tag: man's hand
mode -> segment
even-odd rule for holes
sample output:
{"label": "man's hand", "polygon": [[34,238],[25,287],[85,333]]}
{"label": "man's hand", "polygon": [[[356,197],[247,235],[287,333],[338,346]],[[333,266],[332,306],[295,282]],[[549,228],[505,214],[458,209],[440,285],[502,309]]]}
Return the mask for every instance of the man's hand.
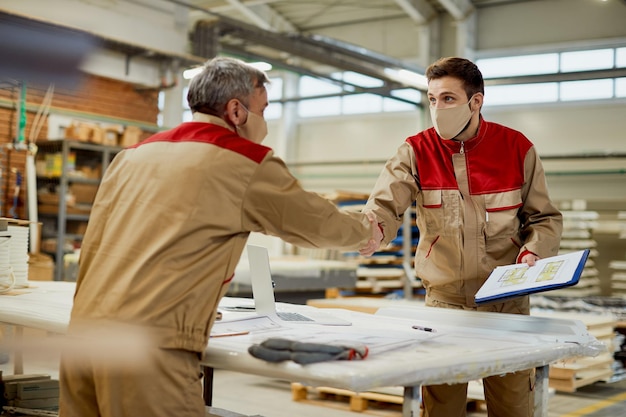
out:
{"label": "man's hand", "polygon": [[526,254],[521,258],[521,263],[527,263],[530,267],[534,266],[536,261],[540,259],[540,257],[530,252]]}
{"label": "man's hand", "polygon": [[379,225],[376,216],[371,212],[365,212],[370,222],[372,229],[372,239],[369,240],[366,246],[359,249],[360,255],[365,256],[370,256],[379,249],[381,243],[384,237],[382,230]]}

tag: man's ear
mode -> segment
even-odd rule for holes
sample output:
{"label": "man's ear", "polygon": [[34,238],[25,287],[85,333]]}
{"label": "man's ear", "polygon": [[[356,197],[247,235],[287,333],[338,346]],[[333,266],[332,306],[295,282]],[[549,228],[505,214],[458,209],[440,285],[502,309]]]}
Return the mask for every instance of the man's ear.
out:
{"label": "man's ear", "polygon": [[225,118],[231,123],[236,126],[243,124],[245,121],[245,117],[247,113],[243,109],[240,102],[236,99],[232,99],[227,102],[225,109]]}
{"label": "man's ear", "polygon": [[479,110],[480,110],[483,104],[483,100],[484,96],[482,93],[476,93],[472,96],[470,105],[472,111]]}

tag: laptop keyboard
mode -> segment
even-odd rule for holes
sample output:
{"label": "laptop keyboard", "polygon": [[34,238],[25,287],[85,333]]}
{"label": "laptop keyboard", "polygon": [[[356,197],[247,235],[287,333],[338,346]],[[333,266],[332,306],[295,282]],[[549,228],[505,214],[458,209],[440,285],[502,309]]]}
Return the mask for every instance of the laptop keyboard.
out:
{"label": "laptop keyboard", "polygon": [[312,319],[301,314],[293,312],[277,312],[278,317],[286,321],[313,321]]}

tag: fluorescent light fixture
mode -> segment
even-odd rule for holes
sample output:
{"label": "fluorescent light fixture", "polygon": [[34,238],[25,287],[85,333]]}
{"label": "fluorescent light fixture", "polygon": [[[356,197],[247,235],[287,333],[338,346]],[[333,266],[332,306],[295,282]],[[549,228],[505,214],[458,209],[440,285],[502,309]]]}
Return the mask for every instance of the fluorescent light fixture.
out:
{"label": "fluorescent light fixture", "polygon": [[272,70],[272,68],[273,68],[271,64],[266,62],[252,62],[248,64],[262,71],[266,72]]}
{"label": "fluorescent light fixture", "polygon": [[199,67],[190,68],[183,71],[183,78],[188,80],[193,78],[194,77],[202,71],[204,67],[202,66],[197,66]]}
{"label": "fluorescent light fixture", "polygon": [[[203,70],[204,66],[200,66],[196,67],[190,68],[183,71],[183,78],[188,80],[193,78]],[[273,68],[271,64],[264,62],[253,62],[248,64],[260,70],[265,72],[269,71]]]}
{"label": "fluorescent light fixture", "polygon": [[395,81],[399,82],[412,87],[422,90],[426,90],[428,86],[427,80],[425,76],[408,70],[403,69],[399,69],[385,68],[384,71],[387,76]]}

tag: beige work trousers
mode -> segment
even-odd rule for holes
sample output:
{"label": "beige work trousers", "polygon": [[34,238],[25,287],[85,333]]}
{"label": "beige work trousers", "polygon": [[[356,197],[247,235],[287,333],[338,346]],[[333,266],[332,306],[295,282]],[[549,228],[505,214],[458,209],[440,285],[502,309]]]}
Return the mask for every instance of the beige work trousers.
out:
{"label": "beige work trousers", "polygon": [[67,355],[62,358],[60,372],[60,417],[204,417],[206,413],[202,395],[200,353],[154,347],[145,352],[145,359],[135,366],[128,364],[117,366],[109,361],[86,355]]}
{"label": "beige work trousers", "polygon": [[[534,395],[535,371],[533,369],[511,373],[501,376],[492,376],[483,379],[484,394],[487,407],[488,417],[532,417],[534,413]],[[467,397],[467,383],[462,384],[449,384],[422,386],[422,417],[466,417]],[[447,308],[517,314],[529,314],[529,304],[528,297],[522,297],[502,303],[479,306],[475,308],[460,306],[426,298],[426,305],[432,307]]]}

